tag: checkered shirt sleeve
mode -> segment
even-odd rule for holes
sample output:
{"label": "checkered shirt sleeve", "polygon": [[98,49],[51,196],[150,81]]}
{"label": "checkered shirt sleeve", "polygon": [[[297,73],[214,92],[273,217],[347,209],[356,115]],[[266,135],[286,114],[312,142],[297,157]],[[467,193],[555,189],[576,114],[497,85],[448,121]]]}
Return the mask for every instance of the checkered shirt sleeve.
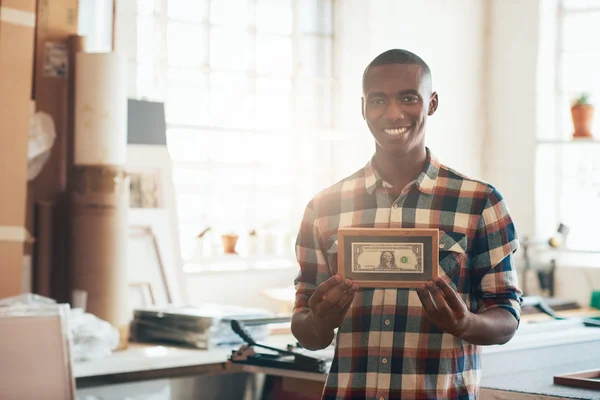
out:
{"label": "checkered shirt sleeve", "polygon": [[318,226],[313,200],[306,207],[299,231],[296,243],[296,254],[300,269],[295,281],[296,296],[293,311],[295,313],[308,309],[308,301],[318,285],[326,280],[332,275],[320,242],[321,235]]}
{"label": "checkered shirt sleeve", "polygon": [[520,318],[521,291],[518,286],[518,281],[513,254],[518,248],[518,237],[506,203],[502,195],[493,187],[486,202],[478,224],[475,237],[473,241],[473,254],[472,265],[474,277],[477,283],[475,287],[475,298],[477,302],[477,312],[481,313],[493,308],[500,307],[510,312],[519,320]]}

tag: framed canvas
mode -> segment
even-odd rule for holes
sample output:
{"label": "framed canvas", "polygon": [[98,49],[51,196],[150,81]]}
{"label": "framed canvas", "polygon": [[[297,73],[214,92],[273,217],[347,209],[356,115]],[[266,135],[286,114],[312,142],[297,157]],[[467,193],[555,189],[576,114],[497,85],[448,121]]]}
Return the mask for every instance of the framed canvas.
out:
{"label": "framed canvas", "polygon": [[[133,177],[131,189],[132,199],[128,212],[129,226],[136,229],[150,229],[156,243],[157,253],[160,257],[161,262],[169,292],[169,304],[180,305],[187,303],[187,296],[179,236],[179,228],[172,172],[172,161],[166,146],[160,145],[128,144],[127,165],[128,173]],[[133,266],[135,271],[130,273],[130,282],[148,281],[138,273],[143,266],[136,267],[136,259],[132,257],[130,264],[130,270]],[[157,305],[162,305],[163,298],[158,290],[153,287]]]}
{"label": "framed canvas", "polygon": [[157,305],[156,304],[153,293],[152,284],[149,282],[135,282],[133,283],[129,283],[129,304],[131,311],[130,315],[133,315],[133,312],[137,309],[143,309]]}
{"label": "framed canvas", "polygon": [[568,374],[558,375],[554,376],[554,384],[565,386],[569,386],[573,387],[597,390],[600,390],[600,369],[593,369],[591,370],[581,371]]}
{"label": "framed canvas", "polygon": [[139,282],[146,282],[150,288],[152,295],[152,300],[155,305],[165,306],[173,303],[173,283],[168,274],[163,259],[162,253],[156,236],[151,226],[129,226],[128,267],[128,284],[131,294],[131,287],[139,286]]}
{"label": "framed canvas", "polygon": [[373,228],[339,228],[338,233],[338,273],[341,277],[353,280],[362,288],[416,288],[438,276],[439,260],[438,247],[439,229]]}

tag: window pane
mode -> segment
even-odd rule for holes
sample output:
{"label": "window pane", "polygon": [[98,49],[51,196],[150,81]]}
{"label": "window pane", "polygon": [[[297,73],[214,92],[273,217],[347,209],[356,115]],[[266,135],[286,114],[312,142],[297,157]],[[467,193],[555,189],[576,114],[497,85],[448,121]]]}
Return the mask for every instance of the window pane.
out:
{"label": "window pane", "polygon": [[332,60],[333,56],[332,51],[332,42],[330,38],[324,38],[313,36],[304,36],[301,41],[300,46],[300,61],[301,65],[300,72],[300,76],[315,77],[332,77]]}
{"label": "window pane", "polygon": [[249,23],[250,10],[249,5],[249,0],[211,0],[211,23],[218,25],[228,25],[238,27],[247,26]]}
{"label": "window pane", "polygon": [[212,149],[212,137],[207,135],[205,131],[189,129],[168,129],[167,135],[169,151],[175,163],[189,163],[200,164],[209,162]]}
{"label": "window pane", "polygon": [[168,14],[169,18],[185,21],[196,22],[202,22],[207,20],[208,5],[207,0],[169,0],[168,5]]}
{"label": "window pane", "polygon": [[154,14],[155,10],[155,1],[153,0],[137,0],[137,14],[141,16],[150,16]]}
{"label": "window pane", "polygon": [[309,33],[332,34],[333,28],[333,19],[332,0],[300,0],[300,12],[299,19],[301,32]]}
{"label": "window pane", "polygon": [[276,76],[290,77],[292,74],[292,64],[293,60],[292,53],[292,42],[291,37],[287,37],[264,35],[257,35],[256,50],[256,65],[258,73]]}
{"label": "window pane", "polygon": [[332,122],[332,84],[327,82],[325,83],[317,83],[310,81],[301,81],[298,85],[297,97],[298,111],[298,121],[301,126],[326,128],[331,126]]}
{"label": "window pane", "polygon": [[252,82],[247,73],[220,71],[212,71],[210,77],[210,83],[211,91],[227,91],[232,93],[236,92],[247,93],[251,91],[251,84]]}
{"label": "window pane", "polygon": [[167,90],[166,113],[167,120],[171,123],[204,125],[208,122],[208,106],[209,102],[208,93],[208,79],[206,74],[200,70],[169,68],[167,75]]}
{"label": "window pane", "polygon": [[257,0],[256,9],[256,27],[259,32],[267,33],[288,34],[292,34],[293,12],[293,4],[291,0]]}
{"label": "window pane", "polygon": [[600,50],[600,40],[597,39],[600,37],[600,12],[589,12],[584,14],[580,13],[563,16],[563,28],[562,45],[564,50]]}
{"label": "window pane", "polygon": [[252,90],[251,81],[246,73],[226,72],[212,72],[210,79],[210,105],[211,123],[217,126],[228,127],[250,128],[254,127],[254,98],[252,95]]}
{"label": "window pane", "polygon": [[154,61],[155,50],[156,46],[154,38],[155,27],[154,22],[154,18],[150,17],[137,17],[137,51],[136,58],[138,63],[152,64]]}
{"label": "window pane", "polygon": [[256,109],[256,121],[258,126],[271,128],[286,127],[292,125],[292,84],[290,80],[278,79],[257,79],[257,86]]}
{"label": "window pane", "polygon": [[563,177],[560,194],[561,198],[560,218],[562,222],[569,226],[570,230],[567,240],[568,247],[582,250],[587,249],[600,250],[600,244],[597,238],[597,227],[600,222],[600,158],[598,154],[600,150],[597,146],[570,145],[562,148],[562,173]]}
{"label": "window pane", "polygon": [[185,23],[170,22],[168,26],[167,45],[168,43],[168,63],[172,66],[201,66],[207,64],[206,55],[207,53],[206,48],[207,38],[206,29],[204,26]]}
{"label": "window pane", "polygon": [[250,36],[248,32],[243,30],[237,30],[218,28],[213,28],[210,34],[210,64],[211,68],[228,70],[233,71],[243,71],[249,69],[249,64],[251,48]]}
{"label": "window pane", "polygon": [[586,92],[597,91],[600,87],[600,50],[596,52],[576,53],[563,53],[561,69],[561,88],[566,90]]}
{"label": "window pane", "polygon": [[562,0],[565,9],[579,9],[596,8],[600,8],[600,3],[596,0]]}
{"label": "window pane", "polygon": [[170,87],[167,89],[166,112],[166,118],[169,123],[197,125],[206,125],[208,122],[208,110],[209,100],[207,96],[199,95],[199,90],[192,87],[187,88],[175,87]]}
{"label": "window pane", "polygon": [[136,80],[136,96],[143,97],[153,98],[154,90],[157,85],[155,74],[155,53],[156,53],[154,37],[154,17],[137,17],[137,30],[136,69],[137,73]]}

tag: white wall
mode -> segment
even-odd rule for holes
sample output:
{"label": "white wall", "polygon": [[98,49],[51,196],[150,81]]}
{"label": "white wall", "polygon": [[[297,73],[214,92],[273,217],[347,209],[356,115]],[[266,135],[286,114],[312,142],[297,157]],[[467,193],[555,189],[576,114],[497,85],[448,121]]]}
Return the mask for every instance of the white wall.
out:
{"label": "white wall", "polygon": [[440,98],[439,110],[430,120],[427,143],[443,162],[460,171],[480,179],[482,159],[481,147],[485,133],[486,106],[484,98],[486,24],[488,0],[429,0],[425,1],[403,0],[346,0],[338,2],[339,9],[336,15],[338,60],[336,67],[340,83],[339,91],[341,103],[338,109],[338,127],[352,131],[357,135],[370,136],[360,114],[361,79],[364,68],[375,56],[391,48],[402,48],[415,52],[428,63],[432,71],[434,87]]}
{"label": "white wall", "polygon": [[[543,35],[545,10],[552,10],[553,0],[493,0],[491,4],[488,101],[488,135],[484,145],[485,155],[483,166],[483,177],[497,186],[507,200],[514,220],[521,235],[532,235],[534,230],[534,208],[535,140],[538,127],[538,114],[552,115],[552,111],[543,113],[539,103],[538,88],[543,87],[538,80],[538,69],[542,44],[540,40],[542,36],[553,40],[552,36]],[[554,95],[551,93],[544,93],[546,97]],[[553,64],[552,58],[549,65]]]}

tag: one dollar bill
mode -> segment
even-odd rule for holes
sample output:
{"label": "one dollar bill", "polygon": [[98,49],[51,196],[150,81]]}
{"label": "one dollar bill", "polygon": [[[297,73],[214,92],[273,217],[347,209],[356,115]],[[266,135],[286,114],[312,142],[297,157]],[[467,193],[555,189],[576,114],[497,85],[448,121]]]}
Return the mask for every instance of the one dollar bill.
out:
{"label": "one dollar bill", "polygon": [[354,242],[352,245],[352,272],[399,273],[423,273],[423,243],[366,243]]}

